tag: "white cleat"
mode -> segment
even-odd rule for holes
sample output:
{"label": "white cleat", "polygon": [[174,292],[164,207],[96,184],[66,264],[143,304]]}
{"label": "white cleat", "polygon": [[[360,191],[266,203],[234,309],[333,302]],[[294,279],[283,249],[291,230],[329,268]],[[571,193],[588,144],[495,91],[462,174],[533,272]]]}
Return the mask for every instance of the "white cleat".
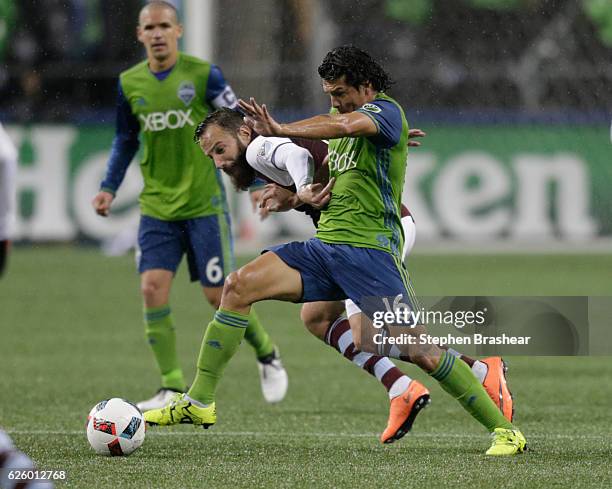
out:
{"label": "white cleat", "polygon": [[136,405],[140,411],[144,413],[144,412],[156,409],[160,409],[164,407],[169,404],[172,398],[178,391],[167,388],[160,388],[157,392],[152,398],[138,402]]}
{"label": "white cleat", "polygon": [[257,363],[260,376],[261,387],[263,396],[268,403],[277,403],[283,400],[286,394],[288,387],[288,375],[282,364],[278,351],[275,349],[273,355]]}

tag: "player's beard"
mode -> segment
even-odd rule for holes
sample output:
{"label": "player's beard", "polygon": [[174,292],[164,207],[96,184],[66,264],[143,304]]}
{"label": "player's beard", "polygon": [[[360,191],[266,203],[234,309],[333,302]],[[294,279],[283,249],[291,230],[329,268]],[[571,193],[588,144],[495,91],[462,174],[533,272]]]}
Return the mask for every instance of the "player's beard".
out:
{"label": "player's beard", "polygon": [[230,178],[236,190],[248,190],[255,180],[255,171],[248,163],[246,159],[246,147],[243,148],[239,141],[238,144],[241,150],[240,155],[232,166],[223,170]]}

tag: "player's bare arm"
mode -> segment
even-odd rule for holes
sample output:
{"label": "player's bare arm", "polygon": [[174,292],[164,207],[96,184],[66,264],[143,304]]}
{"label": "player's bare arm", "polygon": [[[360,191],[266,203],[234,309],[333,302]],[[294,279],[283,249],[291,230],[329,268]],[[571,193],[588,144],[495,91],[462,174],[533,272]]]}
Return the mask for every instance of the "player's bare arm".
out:
{"label": "player's bare arm", "polygon": [[367,116],[358,112],[353,112],[340,114],[323,114],[292,123],[280,124],[272,118],[265,104],[259,105],[254,98],[250,98],[250,103],[239,99],[239,105],[246,115],[245,123],[259,134],[267,136],[294,137],[299,137],[311,139],[335,139],[345,137],[373,136],[379,132],[375,123]]}
{"label": "player's bare arm", "polygon": [[[344,137],[350,137],[369,136],[377,134],[378,130],[376,126],[370,118],[358,112],[352,112],[344,114],[324,114],[300,121],[287,124],[280,124],[272,118],[265,104],[260,105],[251,97],[249,103],[239,99],[239,106],[246,114],[245,123],[259,134],[266,136],[301,137],[313,139],[332,139]],[[425,137],[426,133],[419,128],[409,129],[409,136],[408,147],[419,147],[421,143],[413,139]]]}

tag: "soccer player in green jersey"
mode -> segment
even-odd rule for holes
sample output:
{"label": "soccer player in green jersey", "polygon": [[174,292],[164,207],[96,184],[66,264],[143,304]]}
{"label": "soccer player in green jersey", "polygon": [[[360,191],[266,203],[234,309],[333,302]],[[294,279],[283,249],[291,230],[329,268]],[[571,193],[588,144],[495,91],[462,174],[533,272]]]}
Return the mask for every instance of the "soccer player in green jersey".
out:
{"label": "soccer player in green jersey", "polygon": [[[236,97],[217,66],[178,51],[178,41],[182,34],[175,7],[163,1],[152,1],[141,10],[137,29],[138,39],[146,49],[147,59],[120,74],[117,113],[117,129],[105,178],[92,204],[99,215],[106,217],[129,164],[139,148],[139,134],[143,143],[144,153],[140,166],[144,181],[144,188],[140,196],[139,259],[146,334],[161,374],[161,387],[155,396],[137,405],[144,411],[164,406],[176,392],[184,392],[187,387],[177,356],[174,323],[169,303],[171,284],[182,257],[186,253],[192,282],[199,279],[205,297],[215,308],[219,306],[225,277],[234,267],[233,247],[226,197],[220,174],[212,162],[192,142],[194,126],[212,110],[224,106],[236,106]],[[287,376],[274,345],[252,310],[248,317],[245,337],[256,352],[264,396],[269,403],[283,400],[287,389]]]}
{"label": "soccer player in green jersey", "polygon": [[[396,101],[384,93],[390,82],[387,74],[366,52],[352,46],[342,46],[328,53],[319,68],[324,92],[329,94],[333,109],[331,113],[288,124],[279,124],[270,116],[265,105],[260,106],[253,100],[239,104],[247,116],[245,120],[258,134],[269,136],[329,139],[329,162],[330,184],[306,183],[296,191],[301,202],[322,208],[316,237],[305,242],[294,242],[270,248],[267,252],[228,277],[219,308],[208,328],[202,345],[196,378],[188,393],[175,396],[169,406],[144,414],[147,423],[163,425],[188,422],[208,427],[216,422],[215,390],[225,366],[236,350],[248,322],[248,313],[255,302],[270,299],[298,302],[330,301],[350,298],[364,311],[368,311],[368,299],[396,297],[411,306],[415,299],[407,274],[401,263],[403,236],[400,218],[401,196],[405,173],[408,127],[403,111]],[[468,366],[450,353],[431,345],[426,350],[415,351],[410,359],[429,374],[493,435],[493,442],[487,455],[511,455],[525,451],[526,439],[499,410]],[[356,349],[360,349],[362,314],[355,314],[350,319]]]}

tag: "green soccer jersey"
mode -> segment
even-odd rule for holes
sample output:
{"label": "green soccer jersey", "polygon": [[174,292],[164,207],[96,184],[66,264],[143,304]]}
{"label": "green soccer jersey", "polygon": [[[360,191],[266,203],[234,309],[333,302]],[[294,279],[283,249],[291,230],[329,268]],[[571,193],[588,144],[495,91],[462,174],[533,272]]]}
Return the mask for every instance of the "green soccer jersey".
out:
{"label": "green soccer jersey", "polygon": [[144,152],[140,165],[144,181],[144,188],[139,198],[142,214],[165,220],[178,220],[222,213],[226,205],[222,180],[211,159],[205,156],[197,144],[192,141],[196,125],[212,110],[206,99],[206,89],[211,68],[210,64],[197,58],[180,53],[175,65],[165,79],[159,80],[150,70],[146,61],[138,64],[120,75],[121,88],[134,116],[138,120]]}
{"label": "green soccer jersey", "polygon": [[400,256],[404,240],[400,214],[402,190],[404,183],[407,152],[408,125],[402,110],[397,101],[380,92],[375,100],[362,106],[358,111],[370,117],[378,127],[378,134],[370,137],[348,137],[330,140],[328,151],[330,177],[336,178],[330,202],[322,212],[316,235],[322,242],[380,249]]}

